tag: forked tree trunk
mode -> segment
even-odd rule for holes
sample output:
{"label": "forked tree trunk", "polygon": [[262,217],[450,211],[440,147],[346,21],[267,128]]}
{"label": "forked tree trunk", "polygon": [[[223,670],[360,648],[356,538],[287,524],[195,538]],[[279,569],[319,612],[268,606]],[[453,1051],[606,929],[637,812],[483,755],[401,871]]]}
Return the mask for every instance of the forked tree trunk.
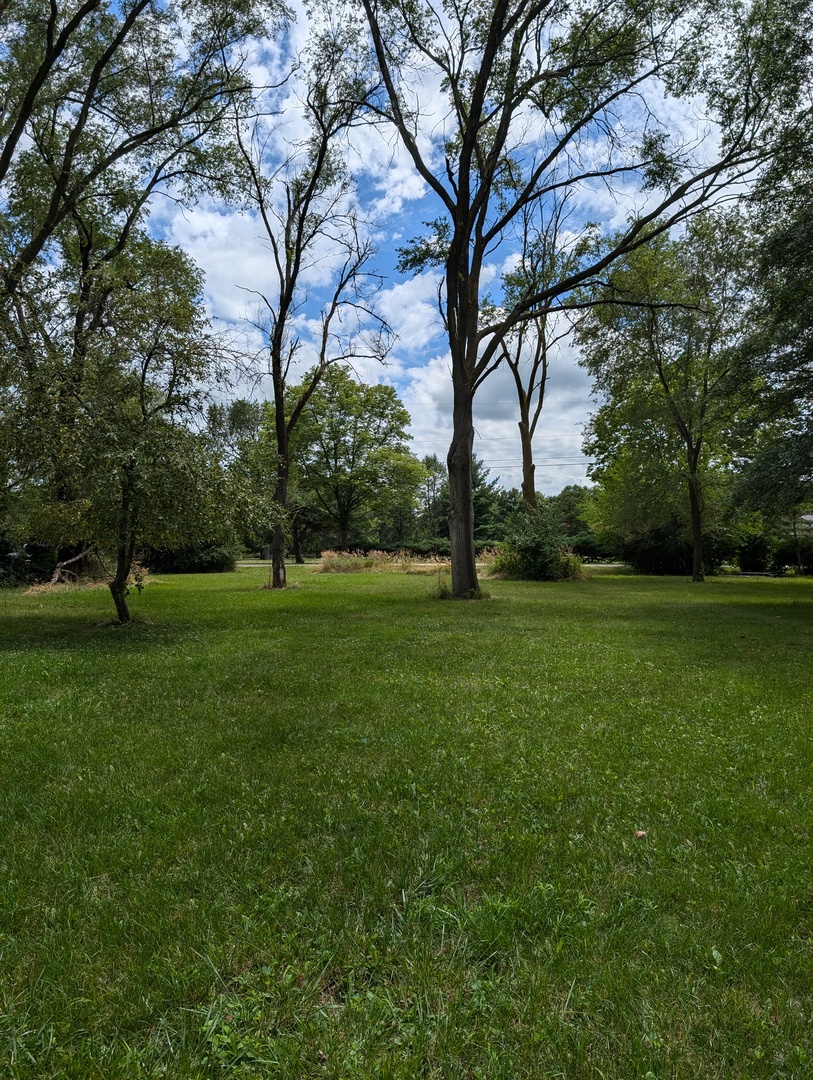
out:
{"label": "forked tree trunk", "polygon": [[117,558],[117,572],[109,586],[120,624],[126,625],[132,622],[132,617],[128,607],[126,598],[127,592],[127,579],[129,575],[129,567],[120,571],[120,561]]}
{"label": "forked tree trunk", "polygon": [[468,390],[455,385],[453,416],[453,438],[447,457],[449,476],[449,528],[451,561],[452,595],[457,598],[475,597],[479,592],[475,555],[472,456],[474,434],[472,396]]}

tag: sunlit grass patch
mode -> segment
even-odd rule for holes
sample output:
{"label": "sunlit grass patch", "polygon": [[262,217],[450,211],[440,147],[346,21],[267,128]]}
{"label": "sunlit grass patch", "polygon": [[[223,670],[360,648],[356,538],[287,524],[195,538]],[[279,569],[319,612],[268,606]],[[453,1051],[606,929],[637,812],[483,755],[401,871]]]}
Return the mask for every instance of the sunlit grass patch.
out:
{"label": "sunlit grass patch", "polygon": [[121,634],[102,626],[110,599],[97,591],[33,595],[0,591],[0,829],[2,833],[0,1075],[18,1078],[97,1077],[541,1077],[593,1078],[808,1077],[811,1073],[813,897],[809,874],[813,589],[809,581],[721,579],[702,584],[606,575],[577,584],[488,582],[498,604],[437,604],[422,580],[403,573],[333,576],[292,567],[299,590],[262,592],[263,569],[215,577],[155,577],[132,603],[140,624]]}

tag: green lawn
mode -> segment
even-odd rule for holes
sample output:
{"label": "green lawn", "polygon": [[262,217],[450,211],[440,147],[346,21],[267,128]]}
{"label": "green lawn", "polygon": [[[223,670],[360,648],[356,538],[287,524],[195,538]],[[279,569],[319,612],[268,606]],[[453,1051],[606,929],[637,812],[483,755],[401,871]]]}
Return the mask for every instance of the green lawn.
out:
{"label": "green lawn", "polygon": [[492,603],[431,600],[432,578],[406,575],[317,575],[308,568],[291,573],[302,586],[281,594],[260,590],[262,569],[214,577],[154,578],[132,607],[142,625],[110,628],[112,605],[106,591],[0,592],[0,862],[0,1077],[40,1078],[426,1078],[680,1080],[813,1077],[813,665],[813,581],[720,578],[704,584],[603,574],[579,584],[491,583]]}

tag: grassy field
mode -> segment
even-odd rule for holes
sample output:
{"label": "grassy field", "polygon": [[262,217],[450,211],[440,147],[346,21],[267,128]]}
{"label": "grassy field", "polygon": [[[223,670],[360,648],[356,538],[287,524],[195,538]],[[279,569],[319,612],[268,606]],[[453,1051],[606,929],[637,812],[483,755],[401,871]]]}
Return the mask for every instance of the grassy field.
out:
{"label": "grassy field", "polygon": [[491,583],[492,602],[445,603],[429,598],[433,580],[411,575],[321,575],[295,570],[300,587],[280,594],[260,590],[262,569],[215,577],[156,578],[132,606],[142,625],[110,628],[111,602],[105,591],[0,592],[0,874],[0,1076],[8,1078],[383,1078],[694,1080],[813,1077],[813,798],[813,581],[716,579],[703,584],[602,574],[580,584]]}

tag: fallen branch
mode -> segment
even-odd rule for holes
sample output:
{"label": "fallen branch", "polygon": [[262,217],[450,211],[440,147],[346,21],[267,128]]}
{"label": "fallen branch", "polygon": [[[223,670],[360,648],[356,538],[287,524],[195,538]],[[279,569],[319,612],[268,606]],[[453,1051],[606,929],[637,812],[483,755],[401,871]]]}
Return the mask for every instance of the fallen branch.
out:
{"label": "fallen branch", "polygon": [[[49,581],[49,585],[54,585],[58,583],[67,566],[85,558],[91,554],[95,553],[95,545],[94,545],[77,555],[69,559],[64,560],[56,564],[51,580]],[[78,577],[73,571],[66,571],[73,576]]]}

